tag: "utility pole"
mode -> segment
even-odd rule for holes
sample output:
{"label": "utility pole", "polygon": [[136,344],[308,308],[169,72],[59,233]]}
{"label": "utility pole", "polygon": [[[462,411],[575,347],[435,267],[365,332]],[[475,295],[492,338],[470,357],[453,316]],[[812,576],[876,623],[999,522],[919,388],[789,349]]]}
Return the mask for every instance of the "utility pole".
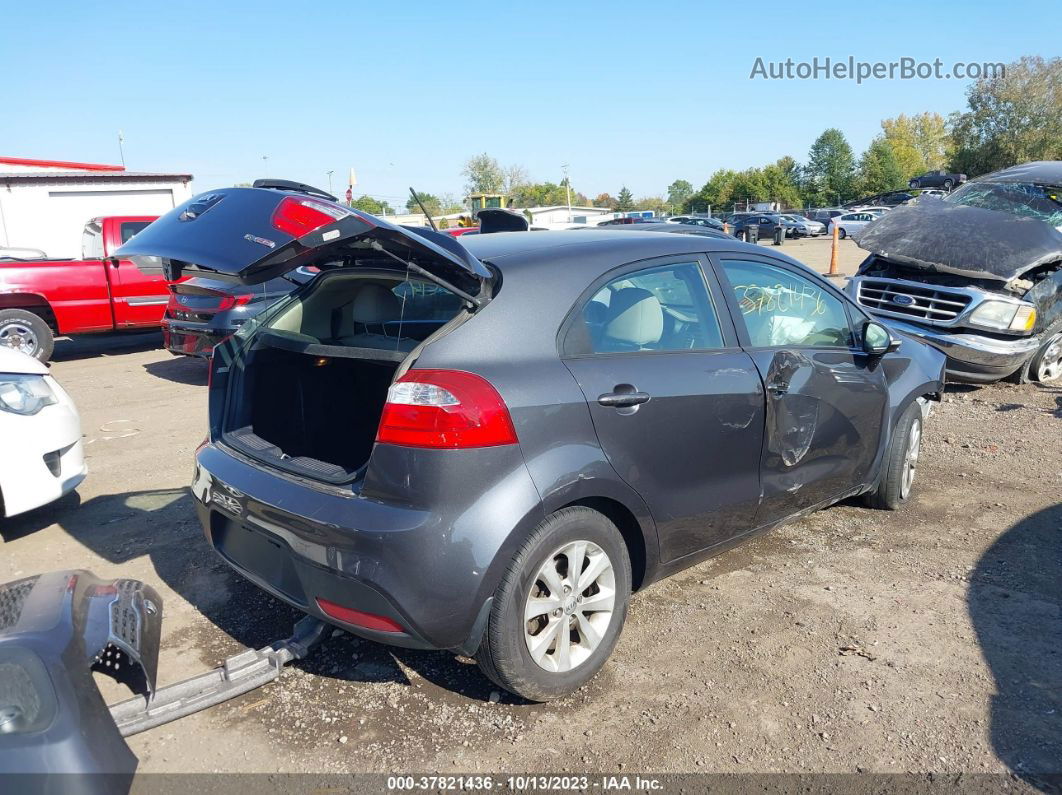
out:
{"label": "utility pole", "polygon": [[562,164],[566,189],[568,217],[568,223],[572,224],[572,209],[571,202],[570,179],[568,174],[569,164]]}
{"label": "utility pole", "polygon": [[117,136],[120,154],[121,163],[124,169],[125,164],[123,144],[124,142],[122,130],[118,130]]}
{"label": "utility pole", "polygon": [[328,191],[331,195],[333,193],[332,180],[333,170],[326,171],[327,175],[329,188]]}

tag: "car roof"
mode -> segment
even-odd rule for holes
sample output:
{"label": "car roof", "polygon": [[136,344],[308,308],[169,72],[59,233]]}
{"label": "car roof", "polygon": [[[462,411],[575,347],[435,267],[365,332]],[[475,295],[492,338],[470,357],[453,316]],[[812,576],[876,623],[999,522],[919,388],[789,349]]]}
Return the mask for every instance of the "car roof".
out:
{"label": "car roof", "polygon": [[[729,236],[704,234],[633,230],[620,232],[615,229],[584,228],[568,230],[537,232],[514,232],[480,235],[468,240],[460,239],[472,254],[481,260],[498,265],[504,271],[509,265],[548,267],[553,263],[579,258],[588,262],[600,259],[603,271],[624,263],[674,254],[696,254],[708,251],[766,254],[761,246],[745,243]],[[806,267],[780,252],[769,252],[769,256]]]}
{"label": "car roof", "polygon": [[1030,182],[1053,185],[1062,185],[1062,161],[1035,161],[1014,166],[979,177],[975,181],[996,182]]}

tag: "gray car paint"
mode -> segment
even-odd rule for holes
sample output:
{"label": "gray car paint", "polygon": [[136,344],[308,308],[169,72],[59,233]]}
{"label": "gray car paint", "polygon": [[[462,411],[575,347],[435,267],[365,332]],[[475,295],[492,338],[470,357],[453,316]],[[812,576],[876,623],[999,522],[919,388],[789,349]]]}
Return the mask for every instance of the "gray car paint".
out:
{"label": "gray car paint", "polygon": [[[558,330],[590,286],[611,270],[658,258],[692,258],[714,251],[760,252],[758,247],[702,236],[581,231],[480,235],[466,244],[474,257],[498,270],[500,285],[494,298],[443,336],[423,346],[414,364],[418,368],[464,369],[488,378],[508,405],[520,441],[519,446],[440,452],[377,444],[364,479],[343,488],[327,488],[257,464],[228,449],[216,435],[199,452],[194,490],[208,537],[217,545],[218,526],[237,522],[286,545],[294,562],[296,588],[339,602],[398,616],[409,631],[401,636],[353,629],[364,636],[402,645],[475,650],[490,599],[513,555],[534,527],[548,514],[573,502],[590,505],[610,515],[624,533],[635,562],[634,582],[643,586],[775,522],[756,522],[751,506],[741,524],[738,502],[725,507],[732,512],[706,527],[702,522],[722,493],[714,482],[691,506],[673,497],[663,510],[650,510],[653,493],[645,474],[618,471],[594,422],[594,411],[558,349]],[[702,477],[718,477],[724,462],[759,454],[762,408],[750,404],[749,397],[763,388],[754,374],[717,388],[728,400],[703,427],[713,429],[720,446],[713,460],[698,463]],[[892,421],[917,397],[941,391],[943,356],[909,340],[881,360],[881,373],[892,373],[887,400]],[[820,422],[811,431],[818,444],[841,453],[852,428],[844,423]],[[657,482],[695,482],[688,457],[658,458]],[[884,433],[872,465],[857,469],[863,480],[846,485],[845,494],[872,487],[889,435]],[[245,575],[277,595],[326,620],[310,599],[296,598],[244,568]],[[226,373],[214,370],[211,412],[223,397]],[[660,415],[653,428],[690,422],[688,417]],[[787,512],[794,515],[818,506],[795,500]],[[726,434],[749,421],[749,437]],[[685,372],[665,376],[681,388]],[[808,271],[781,254],[772,259]],[[734,350],[734,360],[747,362],[748,354]],[[750,472],[753,495],[759,473]],[[214,367],[229,367],[216,355]]]}

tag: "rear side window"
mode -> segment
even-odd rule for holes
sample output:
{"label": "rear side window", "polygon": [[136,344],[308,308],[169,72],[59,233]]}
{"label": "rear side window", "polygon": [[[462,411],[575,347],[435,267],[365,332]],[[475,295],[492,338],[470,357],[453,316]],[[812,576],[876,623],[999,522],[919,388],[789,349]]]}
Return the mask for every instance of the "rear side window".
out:
{"label": "rear side window", "polygon": [[627,273],[607,283],[585,303],[566,334],[563,347],[566,355],[602,354],[632,352],[704,350],[722,348],[723,343],[717,316],[697,263],[680,263]]}
{"label": "rear side window", "polygon": [[722,264],[733,291],[753,347],[797,346],[847,348],[853,344],[853,335],[843,301],[811,280],[781,268],[751,261],[723,260]]}
{"label": "rear side window", "polygon": [[127,242],[134,236],[147,227],[152,222],[146,221],[129,221],[121,223],[120,228],[120,236],[123,244]]}

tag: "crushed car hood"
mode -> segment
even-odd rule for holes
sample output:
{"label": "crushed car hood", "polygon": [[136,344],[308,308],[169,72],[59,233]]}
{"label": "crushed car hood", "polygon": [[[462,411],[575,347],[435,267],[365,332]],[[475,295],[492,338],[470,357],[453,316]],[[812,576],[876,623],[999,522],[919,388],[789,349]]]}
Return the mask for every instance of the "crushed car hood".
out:
{"label": "crushed car hood", "polygon": [[935,272],[942,272],[980,279],[993,279],[1007,282],[1033,267],[1062,258],[1062,233],[1040,220],[1020,217],[998,211],[952,204],[938,200],[925,200],[916,204],[897,207],[865,228],[858,238],[858,245],[873,254],[894,262]]}

